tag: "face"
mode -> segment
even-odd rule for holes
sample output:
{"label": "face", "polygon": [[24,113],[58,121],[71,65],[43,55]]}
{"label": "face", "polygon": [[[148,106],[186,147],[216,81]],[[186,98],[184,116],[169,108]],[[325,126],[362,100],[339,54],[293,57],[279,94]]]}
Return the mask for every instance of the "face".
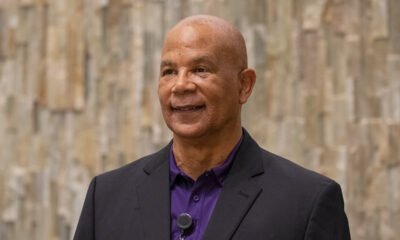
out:
{"label": "face", "polygon": [[203,26],[186,26],[174,30],[169,33],[165,42],[161,61],[158,93],[164,119],[169,128],[173,131],[175,137],[192,138],[211,136],[215,134],[223,134],[241,126],[240,119],[240,112],[242,103],[240,78],[242,69],[236,66],[231,52],[226,49],[218,38],[218,34]]}

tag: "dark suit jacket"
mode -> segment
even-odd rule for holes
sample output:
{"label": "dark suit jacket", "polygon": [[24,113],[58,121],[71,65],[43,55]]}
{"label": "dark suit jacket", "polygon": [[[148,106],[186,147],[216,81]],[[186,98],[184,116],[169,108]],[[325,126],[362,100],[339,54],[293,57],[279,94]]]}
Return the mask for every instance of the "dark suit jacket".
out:
{"label": "dark suit jacket", "polygon": [[[245,131],[242,143],[238,150],[202,240],[223,240],[227,239],[242,240],[304,240],[345,240],[350,239],[350,235],[340,187],[337,183],[323,176],[298,166],[287,160],[261,149],[253,139]],[[165,240],[170,239],[170,208],[169,185],[169,166],[168,161],[170,144],[158,152],[133,162],[123,167],[96,177],[91,182],[76,231],[74,240]]]}

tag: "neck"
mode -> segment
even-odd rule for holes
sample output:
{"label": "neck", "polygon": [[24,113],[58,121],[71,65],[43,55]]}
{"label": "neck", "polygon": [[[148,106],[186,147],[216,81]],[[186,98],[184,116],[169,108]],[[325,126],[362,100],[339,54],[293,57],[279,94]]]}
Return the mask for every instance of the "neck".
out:
{"label": "neck", "polygon": [[173,150],[176,162],[178,166],[183,172],[194,180],[195,180],[206,171],[215,167],[223,163],[229,154],[241,138],[242,134],[242,130],[240,126],[239,128],[232,131],[230,131],[226,134],[218,134],[200,139],[182,139],[177,136],[174,136]]}

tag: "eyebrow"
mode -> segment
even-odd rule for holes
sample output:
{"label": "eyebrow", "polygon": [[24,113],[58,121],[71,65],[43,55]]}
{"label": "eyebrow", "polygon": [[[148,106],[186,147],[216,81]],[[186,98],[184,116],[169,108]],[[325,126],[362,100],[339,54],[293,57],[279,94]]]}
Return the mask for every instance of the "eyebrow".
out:
{"label": "eyebrow", "polygon": [[[190,64],[196,64],[205,63],[211,66],[212,67],[216,67],[215,61],[214,61],[212,56],[204,55],[205,56],[201,56],[195,57],[196,58],[190,60]],[[172,67],[176,66],[176,63],[174,61],[168,60],[163,60],[162,62],[161,60],[160,68],[166,67],[168,66]]]}
{"label": "eyebrow", "polygon": [[175,66],[176,65],[173,61],[167,60],[163,60],[162,62],[161,60],[160,68],[162,68],[168,66]]}
{"label": "eyebrow", "polygon": [[209,64],[213,66],[215,66],[214,60],[213,62],[213,57],[209,56],[201,56],[194,58],[192,61],[194,64],[205,63]]}

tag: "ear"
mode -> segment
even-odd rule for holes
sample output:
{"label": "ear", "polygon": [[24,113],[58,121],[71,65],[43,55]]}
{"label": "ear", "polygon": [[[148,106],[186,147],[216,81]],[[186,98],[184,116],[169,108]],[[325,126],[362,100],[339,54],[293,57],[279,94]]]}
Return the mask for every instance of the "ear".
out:
{"label": "ear", "polygon": [[252,69],[246,68],[248,69],[244,69],[240,74],[240,84],[241,86],[239,94],[239,103],[242,104],[246,103],[251,94],[256,81],[256,74],[254,70]]}

